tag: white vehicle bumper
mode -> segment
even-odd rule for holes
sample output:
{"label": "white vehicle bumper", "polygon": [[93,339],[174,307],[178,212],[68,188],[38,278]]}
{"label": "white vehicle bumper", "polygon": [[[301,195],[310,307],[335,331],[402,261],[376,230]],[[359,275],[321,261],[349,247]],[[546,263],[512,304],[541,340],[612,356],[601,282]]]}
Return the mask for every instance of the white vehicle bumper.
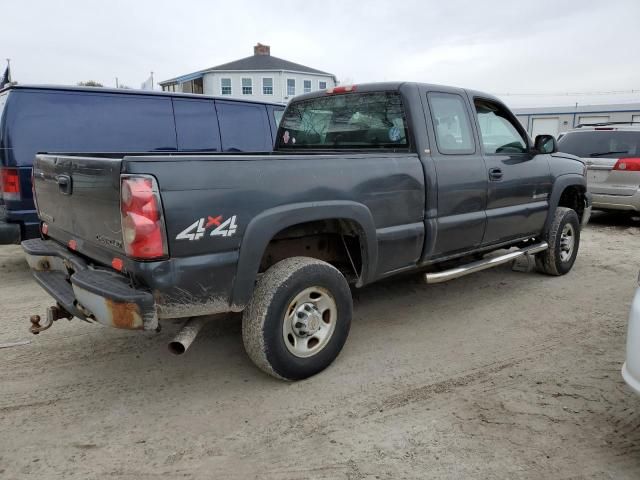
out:
{"label": "white vehicle bumper", "polygon": [[627,334],[627,342],[626,361],[622,368],[622,375],[625,381],[636,393],[640,394],[640,287],[636,292],[632,303]]}
{"label": "white vehicle bumper", "polygon": [[629,211],[640,211],[640,188],[634,195],[613,195],[593,192],[592,195],[593,208],[596,209]]}

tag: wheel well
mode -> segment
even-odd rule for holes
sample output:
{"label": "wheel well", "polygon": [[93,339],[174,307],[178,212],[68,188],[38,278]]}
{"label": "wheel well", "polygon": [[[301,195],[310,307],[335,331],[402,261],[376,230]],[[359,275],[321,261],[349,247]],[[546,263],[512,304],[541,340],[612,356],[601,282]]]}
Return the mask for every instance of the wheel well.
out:
{"label": "wheel well", "polygon": [[297,224],[286,228],[274,235],[264,251],[260,264],[259,272],[264,272],[272,265],[286,258],[297,256],[303,256],[310,257],[325,261],[333,265],[343,273],[349,282],[356,282],[362,275],[363,259],[364,255],[361,230],[358,224],[349,220],[337,219],[330,219]]}
{"label": "wheel well", "polygon": [[582,220],[585,206],[585,193],[586,191],[584,187],[576,185],[572,185],[565,188],[561,195],[558,205],[559,206],[570,208],[576,211],[580,220]]}

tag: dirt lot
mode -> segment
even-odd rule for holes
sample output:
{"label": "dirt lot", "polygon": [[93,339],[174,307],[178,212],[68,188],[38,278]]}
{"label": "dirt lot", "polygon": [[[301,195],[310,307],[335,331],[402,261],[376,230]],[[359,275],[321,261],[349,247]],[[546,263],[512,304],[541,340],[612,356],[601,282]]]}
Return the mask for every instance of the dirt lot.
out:
{"label": "dirt lot", "polygon": [[159,334],[131,333],[63,320],[36,338],[27,333],[29,314],[42,313],[51,300],[33,282],[18,247],[0,247],[0,343],[31,340],[29,345],[0,349],[0,478],[131,478],[299,479],[430,478],[640,478],[640,399],[629,392],[620,378],[627,315],[640,263],[640,223],[605,216],[596,219],[583,233],[582,249],[573,272],[561,278],[514,272],[505,266],[434,287],[423,285],[417,275],[385,282],[357,292],[352,332],[342,355],[328,371],[306,381],[288,385],[258,372],[244,354],[237,319],[223,319],[209,325],[185,357],[169,357],[165,347],[175,325]]}

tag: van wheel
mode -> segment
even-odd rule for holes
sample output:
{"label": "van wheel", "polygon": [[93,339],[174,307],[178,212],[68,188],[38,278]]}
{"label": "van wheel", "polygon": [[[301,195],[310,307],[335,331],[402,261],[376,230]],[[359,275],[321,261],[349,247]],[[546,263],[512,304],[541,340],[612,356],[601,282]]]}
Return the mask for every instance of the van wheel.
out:
{"label": "van wheel", "polygon": [[251,300],[243,314],[242,327],[243,342],[248,355],[257,366],[270,375],[286,380],[300,380],[318,373],[331,364],[341,351],[349,332],[352,314],[352,298],[346,278],[334,267],[323,261],[306,257],[293,257],[278,262],[267,270],[258,281]]}
{"label": "van wheel", "polygon": [[536,255],[536,266],[540,272],[550,275],[559,276],[568,273],[574,265],[579,248],[580,238],[580,223],[577,215],[574,210],[564,207],[557,207],[554,218],[546,239],[549,246],[547,250]]}

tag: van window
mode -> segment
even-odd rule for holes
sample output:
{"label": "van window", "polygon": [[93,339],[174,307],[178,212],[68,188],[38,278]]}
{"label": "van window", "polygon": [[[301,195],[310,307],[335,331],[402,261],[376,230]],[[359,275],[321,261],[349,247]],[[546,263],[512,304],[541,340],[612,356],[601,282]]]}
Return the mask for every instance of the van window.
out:
{"label": "van window", "polygon": [[8,94],[8,92],[1,95],[0,96],[0,121],[2,118],[2,114],[7,100]]}
{"label": "van window", "polygon": [[460,95],[445,93],[429,93],[428,96],[431,113],[432,118],[436,135],[436,140],[438,151],[443,154],[474,154],[475,148],[469,116],[464,100]]}
{"label": "van window", "polygon": [[282,149],[408,149],[407,126],[401,98],[397,92],[373,92],[340,95],[322,96],[292,103],[286,110],[280,124],[277,137],[277,148]]}
{"label": "van window", "polygon": [[276,125],[277,126],[278,126],[281,120],[284,113],[284,109],[274,108],[273,113]]}
{"label": "van window", "polygon": [[171,98],[109,94],[88,94],[84,92],[46,92],[14,91],[7,113],[10,131],[8,147],[12,149],[18,165],[30,165],[36,152],[141,152],[163,150],[169,151],[176,150],[176,139],[171,102]]}
{"label": "van window", "polygon": [[269,122],[266,109],[263,105],[252,104],[248,103],[217,101],[216,106],[220,128],[222,150],[226,152],[243,151],[272,151]]}
{"label": "van window", "polygon": [[182,151],[220,151],[220,136],[215,108],[213,100],[199,100],[173,99],[176,127],[176,131],[178,139],[178,149]]}

